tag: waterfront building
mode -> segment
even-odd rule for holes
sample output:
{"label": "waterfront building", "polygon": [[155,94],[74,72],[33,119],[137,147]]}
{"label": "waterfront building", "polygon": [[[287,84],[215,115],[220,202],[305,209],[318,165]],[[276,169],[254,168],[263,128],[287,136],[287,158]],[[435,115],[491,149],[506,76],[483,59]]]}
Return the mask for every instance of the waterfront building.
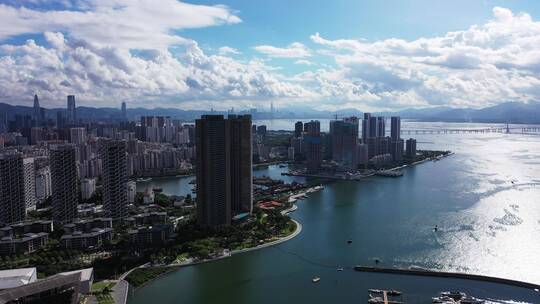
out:
{"label": "waterfront building", "polygon": [[293,147],[288,147],[287,152],[287,159],[291,161],[294,161],[295,157],[295,148]]}
{"label": "waterfront building", "polygon": [[358,152],[357,152],[359,137],[359,123],[358,118],[354,117],[346,118],[340,120],[335,120],[330,122],[330,129],[332,156],[332,160],[336,162],[342,167],[350,169],[356,169],[358,165]]}
{"label": "waterfront building", "polygon": [[391,138],[393,142],[400,140],[401,126],[401,122],[400,117],[396,116],[392,116],[391,119]]}
{"label": "waterfront building", "polygon": [[303,139],[305,150],[307,172],[315,172],[319,170],[321,164],[322,158],[322,143],[320,129],[320,122],[316,120],[312,120],[312,121],[305,123],[304,126],[305,133]]}
{"label": "waterfront building", "polygon": [[126,142],[124,141],[110,140],[103,140],[101,143],[101,153],[103,176],[103,206],[108,215],[114,219],[120,219],[126,217],[128,213],[127,206],[128,206],[127,195],[127,161]]}
{"label": "waterfront building", "polygon": [[204,115],[196,121],[196,160],[197,190],[197,212],[198,224],[206,226],[230,225],[233,213],[251,212],[252,205],[251,134],[251,115],[230,116],[227,120],[221,115]]}
{"label": "waterfront building", "polygon": [[377,117],[377,137],[384,137],[386,136],[385,121],[385,117]]}
{"label": "waterfront building", "polygon": [[24,160],[22,153],[11,151],[0,152],[0,223],[7,224],[24,220],[26,213],[26,205],[33,199],[35,200],[35,191],[33,198],[27,198],[31,191],[26,183],[29,179],[25,176],[27,172],[25,166],[30,160]]}
{"label": "waterfront building", "polygon": [[358,154],[358,163],[359,165],[364,167],[368,165],[369,161],[368,146],[367,144],[358,144],[357,152]]}
{"label": "waterfront building", "polygon": [[302,121],[298,121],[295,124],[294,138],[298,138],[302,136],[303,129],[303,125]]}
{"label": "waterfront building", "polygon": [[67,123],[71,125],[75,125],[77,122],[76,105],[75,100],[75,96],[73,95],[68,95],[67,98]]}
{"label": "waterfront building", "polygon": [[394,140],[391,139],[389,149],[390,147],[390,154],[391,154],[394,161],[401,161],[403,160],[404,146],[404,142],[402,139]]}
{"label": "waterfront building", "polygon": [[405,154],[407,158],[412,159],[416,157],[416,140],[412,138],[411,138],[406,141],[406,152]]}
{"label": "waterfront building", "polygon": [[135,229],[128,230],[129,239],[131,244],[138,247],[150,246],[157,245],[161,245],[165,243],[171,239],[173,235],[173,224],[161,224],[157,225],[145,227],[139,227]]}
{"label": "waterfront building", "polygon": [[74,146],[70,144],[53,145],[50,150],[50,164],[52,187],[52,210],[53,220],[62,224],[70,222],[77,216],[78,192],[78,182],[76,158],[76,151]]}
{"label": "waterfront building", "polygon": [[81,287],[81,280],[85,277],[78,273],[74,273],[69,275],[55,275],[38,280],[25,274],[26,269],[21,269],[21,272],[14,270],[5,270],[6,277],[0,273],[0,299],[2,299],[2,303],[62,303],[79,304]]}
{"label": "waterfront building", "polygon": [[[227,140],[230,141],[230,159],[231,199],[231,208],[234,215],[247,212],[252,213],[252,187],[252,166],[251,115],[229,115],[227,121],[229,125],[229,132]],[[264,132],[266,135],[266,127]]]}

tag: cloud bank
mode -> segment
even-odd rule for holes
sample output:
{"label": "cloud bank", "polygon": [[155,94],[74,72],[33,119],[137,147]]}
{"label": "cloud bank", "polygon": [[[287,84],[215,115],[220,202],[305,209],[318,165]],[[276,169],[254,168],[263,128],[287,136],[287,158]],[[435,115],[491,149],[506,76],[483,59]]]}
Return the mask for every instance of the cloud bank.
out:
{"label": "cloud bank", "polygon": [[[217,49],[216,55],[209,55],[195,41],[179,36],[178,30],[212,26],[231,26],[242,21],[230,7],[195,5],[172,0],[164,0],[157,7],[151,0],[107,0],[70,2],[61,0],[57,10],[39,10],[35,0],[0,5],[0,102],[29,105],[35,91],[52,106],[64,105],[66,94],[76,94],[79,100],[88,105],[116,106],[122,101],[128,101],[134,106],[168,106],[189,108],[263,107],[272,99],[277,105],[298,105],[332,110],[351,107],[363,110],[385,110],[443,105],[457,107],[481,107],[508,101],[540,100],[540,24],[525,13],[516,14],[507,9],[495,7],[490,22],[436,37],[412,40],[390,39],[375,41],[326,38],[315,32],[305,43],[294,42],[285,47],[262,45],[252,47],[262,58],[243,56],[246,52],[227,45]],[[291,66],[303,68],[303,72],[292,75],[273,65],[273,59],[288,60]],[[40,43],[35,40],[9,44],[4,41],[25,34],[39,34],[45,39]],[[329,59],[333,62],[332,66],[320,63]]]}

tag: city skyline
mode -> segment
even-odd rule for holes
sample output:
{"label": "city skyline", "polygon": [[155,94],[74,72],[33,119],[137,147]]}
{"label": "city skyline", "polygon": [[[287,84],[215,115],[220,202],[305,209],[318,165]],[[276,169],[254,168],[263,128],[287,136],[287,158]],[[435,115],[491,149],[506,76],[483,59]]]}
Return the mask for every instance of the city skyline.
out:
{"label": "city skyline", "polygon": [[[118,109],[124,101],[135,107],[167,107],[187,109],[213,108],[219,110],[234,108],[270,107],[272,102],[277,109],[311,107],[321,110],[352,108],[370,112],[439,106],[480,108],[510,101],[525,102],[538,100],[536,61],[540,8],[534,1],[488,1],[450,5],[418,0],[416,4],[408,6],[398,2],[392,8],[384,7],[374,1],[354,2],[346,0],[335,6],[321,5],[304,18],[301,28],[296,17],[302,10],[303,3],[290,5],[288,14],[279,14],[285,3],[265,4],[266,14],[258,13],[260,8],[241,1],[225,2],[192,2],[164,1],[150,13],[146,9],[151,3],[146,1],[134,2],[110,1],[81,1],[23,2],[1,1],[0,14],[5,23],[0,38],[0,54],[4,70],[18,71],[0,75],[0,85],[5,93],[0,102],[32,106],[32,101],[25,97],[38,94],[43,107],[60,107],[66,95],[78,95],[78,105],[113,106]],[[145,28],[132,22],[143,17],[155,26]],[[467,7],[466,13],[455,19],[456,6]],[[343,22],[320,25],[330,17]],[[422,5],[431,15],[411,9]],[[97,24],[91,15],[103,16],[103,22]],[[54,14],[64,17],[62,23],[54,22]],[[9,82],[2,82],[2,76],[11,77]],[[388,18],[373,18],[379,14]],[[274,23],[277,15],[283,19]],[[24,64],[31,59],[33,64]]]}

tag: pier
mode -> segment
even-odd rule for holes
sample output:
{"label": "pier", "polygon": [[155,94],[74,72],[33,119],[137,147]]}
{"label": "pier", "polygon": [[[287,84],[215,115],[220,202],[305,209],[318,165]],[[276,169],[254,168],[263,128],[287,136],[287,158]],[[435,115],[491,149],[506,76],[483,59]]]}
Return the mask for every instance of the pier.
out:
{"label": "pier", "polygon": [[418,269],[387,268],[364,266],[355,266],[354,270],[362,272],[370,272],[383,273],[407,275],[426,276],[436,277],[453,278],[489,282],[515,286],[524,288],[528,288],[536,290],[540,290],[540,285],[516,280],[493,277],[483,275],[479,275],[463,273],[446,272],[430,270]]}

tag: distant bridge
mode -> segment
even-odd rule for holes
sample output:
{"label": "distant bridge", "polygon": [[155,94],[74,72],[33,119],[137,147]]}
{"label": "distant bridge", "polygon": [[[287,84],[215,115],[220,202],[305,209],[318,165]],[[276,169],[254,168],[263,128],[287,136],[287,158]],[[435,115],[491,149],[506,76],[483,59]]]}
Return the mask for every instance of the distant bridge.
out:
{"label": "distant bridge", "polygon": [[401,130],[401,134],[456,134],[479,133],[508,133],[531,134],[540,134],[540,127],[494,127],[490,128],[485,128],[463,129],[407,129]]}

